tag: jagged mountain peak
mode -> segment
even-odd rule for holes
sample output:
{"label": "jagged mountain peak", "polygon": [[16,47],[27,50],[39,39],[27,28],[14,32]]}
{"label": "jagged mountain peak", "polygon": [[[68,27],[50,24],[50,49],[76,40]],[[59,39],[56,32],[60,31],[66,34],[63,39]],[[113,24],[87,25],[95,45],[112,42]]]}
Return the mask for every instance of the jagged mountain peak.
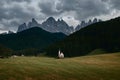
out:
{"label": "jagged mountain peak", "polygon": [[60,22],[62,20],[58,19],[57,22]]}
{"label": "jagged mountain peak", "polygon": [[99,22],[98,21],[98,19],[96,18],[94,18],[93,23]]}
{"label": "jagged mountain peak", "polygon": [[61,22],[65,22],[66,23],[63,19],[59,19],[56,21]]}
{"label": "jagged mountain peak", "polygon": [[26,29],[27,29],[27,27],[26,23],[22,23],[24,24],[19,25],[17,32],[20,32]]}
{"label": "jagged mountain peak", "polygon": [[49,17],[46,21],[52,21],[56,22],[56,21],[53,17]]}
{"label": "jagged mountain peak", "polygon": [[38,24],[38,22],[34,19],[36,18],[32,18],[32,23],[34,23]]}
{"label": "jagged mountain peak", "polygon": [[24,25],[26,25],[26,23],[21,24]]}

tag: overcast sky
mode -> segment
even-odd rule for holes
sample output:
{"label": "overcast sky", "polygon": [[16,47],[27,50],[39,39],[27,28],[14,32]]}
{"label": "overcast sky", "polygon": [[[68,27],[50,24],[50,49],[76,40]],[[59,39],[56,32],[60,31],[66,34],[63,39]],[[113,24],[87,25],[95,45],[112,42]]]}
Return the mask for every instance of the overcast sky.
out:
{"label": "overcast sky", "polygon": [[16,31],[19,25],[25,22],[29,22],[32,18],[34,18],[40,23],[42,22],[49,17],[52,16],[56,19],[61,18],[67,22],[70,25],[76,26],[81,20],[94,19],[92,18],[96,17],[100,19],[105,20],[110,19],[115,17],[120,16],[120,0],[1,0],[0,3],[0,32],[2,31],[11,30]]}

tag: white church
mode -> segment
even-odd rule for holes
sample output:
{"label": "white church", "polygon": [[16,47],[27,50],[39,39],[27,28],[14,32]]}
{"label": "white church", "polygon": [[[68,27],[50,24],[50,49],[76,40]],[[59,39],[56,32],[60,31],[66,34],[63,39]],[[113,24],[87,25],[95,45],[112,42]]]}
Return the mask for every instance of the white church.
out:
{"label": "white church", "polygon": [[60,48],[58,52],[58,57],[59,59],[63,59],[64,57],[63,51],[62,53],[60,50]]}

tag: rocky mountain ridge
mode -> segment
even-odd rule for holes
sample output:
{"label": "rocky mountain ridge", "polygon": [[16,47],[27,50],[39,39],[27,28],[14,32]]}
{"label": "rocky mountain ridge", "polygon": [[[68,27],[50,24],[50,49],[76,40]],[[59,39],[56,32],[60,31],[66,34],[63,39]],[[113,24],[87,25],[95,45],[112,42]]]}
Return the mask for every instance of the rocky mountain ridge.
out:
{"label": "rocky mountain ridge", "polygon": [[98,20],[96,17],[93,21],[91,20],[87,21],[89,22],[82,21],[80,25],[79,25],[74,29],[75,28],[70,26],[62,19],[55,20],[53,17],[49,17],[48,19],[41,24],[40,24],[33,18],[31,22],[27,23],[29,24],[24,23],[19,26],[17,32],[20,32],[30,28],[38,26],[39,27],[49,32],[56,33],[57,32],[61,32],[67,35],[69,35],[76,31],[80,30],[82,28],[94,23],[101,21],[102,20]]}

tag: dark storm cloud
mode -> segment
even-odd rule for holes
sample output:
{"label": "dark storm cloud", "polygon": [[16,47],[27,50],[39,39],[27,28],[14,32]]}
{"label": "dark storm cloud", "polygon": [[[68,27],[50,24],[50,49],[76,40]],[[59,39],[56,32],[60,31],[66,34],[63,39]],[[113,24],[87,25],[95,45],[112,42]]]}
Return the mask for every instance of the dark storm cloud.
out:
{"label": "dark storm cloud", "polygon": [[61,0],[61,4],[60,2],[57,6],[57,9],[61,10],[65,12],[66,11],[74,11],[76,14],[75,13],[76,17],[77,18],[80,20],[81,19],[85,19],[85,18],[97,16],[109,13],[109,9],[107,9],[106,4],[100,0]]}
{"label": "dark storm cloud", "polygon": [[31,0],[2,0],[1,2],[7,3],[18,2],[31,2]]}
{"label": "dark storm cloud", "polygon": [[120,10],[120,0],[102,0],[102,1],[107,3],[111,9],[116,9]]}
{"label": "dark storm cloud", "polygon": [[0,8],[0,24],[1,24],[5,27],[3,28],[9,29],[14,27],[16,28],[19,26],[17,25],[27,21],[32,18],[35,18],[36,16],[36,15],[34,12],[33,14],[34,8],[35,7],[29,6],[27,8],[26,4],[30,3],[30,0],[3,0],[5,1],[1,1],[0,3],[2,6]]}
{"label": "dark storm cloud", "polygon": [[77,20],[84,20],[90,18],[99,16],[104,15],[109,15],[114,10],[120,11],[120,0],[1,0],[0,3],[1,7],[0,8],[0,28],[8,29],[12,29],[16,30],[19,24],[29,21],[32,18],[37,18],[37,20],[41,21],[41,20],[46,18],[50,16],[52,16],[56,18],[62,17],[66,17],[66,16],[70,17],[74,17],[76,21]]}
{"label": "dark storm cloud", "polygon": [[60,10],[56,9],[57,2],[56,4],[56,1],[58,0],[52,0],[48,1],[49,0],[41,2],[40,1],[39,6],[41,10],[39,11],[48,16],[60,15],[60,13],[62,13]]}
{"label": "dark storm cloud", "polygon": [[39,4],[39,6],[41,10],[41,12],[47,15],[58,15],[63,14],[67,12],[68,14],[68,16],[71,11],[75,13],[71,16],[75,15],[74,16],[75,18],[79,20],[91,17],[99,16],[102,15],[107,14],[111,11],[110,10],[107,6],[105,2],[105,0],[101,1],[103,0],[57,0],[57,3],[55,3],[55,1],[55,0],[54,1],[54,2],[45,2]]}
{"label": "dark storm cloud", "polygon": [[120,10],[120,0],[110,0],[110,4],[111,4],[113,8]]}
{"label": "dark storm cloud", "polygon": [[7,29],[1,28],[0,29],[2,31],[6,30]]}
{"label": "dark storm cloud", "polygon": [[33,15],[31,15],[31,14],[25,11],[24,10],[24,9],[19,6],[15,6],[11,8],[2,8],[1,6],[0,11],[0,20],[5,19],[9,19],[7,20],[11,19],[16,18],[22,19],[20,18],[26,18]]}

